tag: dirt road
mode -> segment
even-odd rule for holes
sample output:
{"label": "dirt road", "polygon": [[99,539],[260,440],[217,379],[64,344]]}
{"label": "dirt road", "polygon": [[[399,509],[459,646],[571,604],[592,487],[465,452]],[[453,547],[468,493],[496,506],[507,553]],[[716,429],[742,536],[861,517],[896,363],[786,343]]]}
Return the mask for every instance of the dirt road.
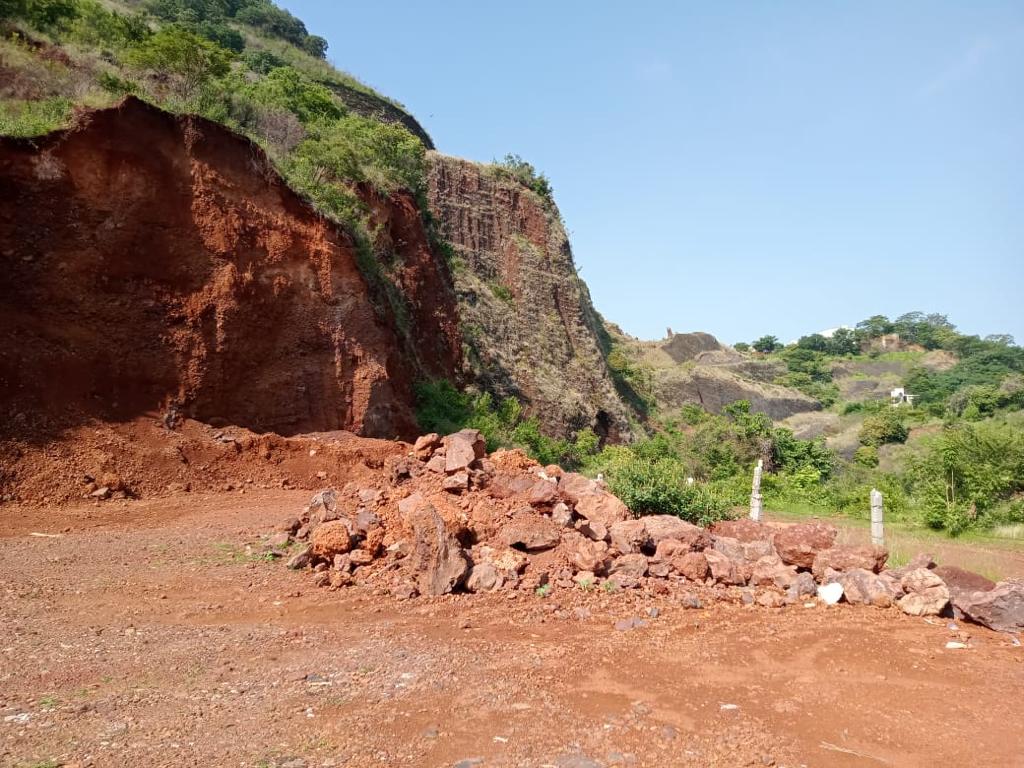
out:
{"label": "dirt road", "polygon": [[[354,588],[336,592],[311,587],[308,577],[246,552],[245,545],[303,505],[309,492],[263,491],[50,509],[0,508],[0,760],[3,766],[460,766],[802,766],[1024,766],[1024,650],[1004,636],[971,625],[969,650],[946,650],[951,631],[943,619],[930,623],[888,610],[799,606],[778,610],[723,604],[689,610],[665,597],[643,593],[457,596],[401,602]],[[635,616],[647,625],[621,632],[614,622]]]}

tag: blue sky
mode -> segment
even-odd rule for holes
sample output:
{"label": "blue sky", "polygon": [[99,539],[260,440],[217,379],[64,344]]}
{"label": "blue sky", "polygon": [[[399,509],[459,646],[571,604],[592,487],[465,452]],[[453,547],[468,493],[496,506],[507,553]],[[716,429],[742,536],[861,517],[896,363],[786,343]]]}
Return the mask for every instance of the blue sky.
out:
{"label": "blue sky", "polygon": [[636,336],[659,339],[666,331],[707,330],[732,343],[770,332],[784,339],[868,317],[914,310],[945,312],[964,332],[1008,332],[1024,343],[1024,7],[1020,1],[706,2],[443,2],[334,3],[286,0],[283,4],[330,41],[331,61],[410,108],[445,153],[486,162],[515,151],[549,175],[572,239],[575,257],[600,312]]}

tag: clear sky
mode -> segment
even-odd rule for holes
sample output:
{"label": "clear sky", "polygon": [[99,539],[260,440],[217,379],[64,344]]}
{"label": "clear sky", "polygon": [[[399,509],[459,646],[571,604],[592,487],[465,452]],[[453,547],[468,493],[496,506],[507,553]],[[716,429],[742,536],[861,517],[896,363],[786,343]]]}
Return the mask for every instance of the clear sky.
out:
{"label": "clear sky", "polygon": [[785,340],[880,313],[944,312],[966,333],[1008,332],[1024,343],[1024,1],[866,0],[855,2],[578,2],[574,0],[327,2],[284,0],[283,4],[330,41],[330,60],[411,109],[443,152],[486,162],[515,151],[548,175],[572,238],[576,261],[602,314],[636,336],[659,339],[668,325],[678,331],[707,330],[732,343],[770,332]]}

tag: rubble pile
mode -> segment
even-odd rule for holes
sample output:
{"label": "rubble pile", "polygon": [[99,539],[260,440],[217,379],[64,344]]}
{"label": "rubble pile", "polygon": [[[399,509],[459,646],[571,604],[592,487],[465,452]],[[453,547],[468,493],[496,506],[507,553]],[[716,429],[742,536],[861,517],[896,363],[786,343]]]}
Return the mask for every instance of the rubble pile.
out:
{"label": "rubble pile", "polygon": [[899,568],[886,568],[889,553],[881,547],[853,547],[836,544],[837,528],[821,522],[776,526],[745,519],[721,521],[707,530],[670,515],[636,517],[598,480],[538,464],[519,451],[498,451],[488,456],[484,438],[477,430],[465,430],[443,437],[436,434],[421,436],[407,455],[391,457],[385,465],[383,488],[351,484],[317,493],[299,517],[286,521],[266,544],[277,553],[289,552],[289,568],[310,570],[317,585],[336,588],[358,583],[402,599],[462,592],[584,590],[642,589],[661,594],[678,594],[683,602],[693,602],[693,588],[711,589],[716,596],[772,608],[817,599],[886,608],[894,606],[913,616],[955,615],[1002,631],[1024,630],[1024,581],[993,582],[953,566],[938,567],[926,554]]}

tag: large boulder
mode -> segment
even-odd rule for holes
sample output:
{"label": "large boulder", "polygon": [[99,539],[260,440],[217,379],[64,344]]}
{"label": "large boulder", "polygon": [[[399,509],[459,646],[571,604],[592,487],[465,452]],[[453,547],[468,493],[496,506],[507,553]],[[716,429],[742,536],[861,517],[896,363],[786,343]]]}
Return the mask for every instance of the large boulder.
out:
{"label": "large boulder", "polygon": [[558,479],[558,489],[561,495],[571,504],[576,505],[583,496],[602,494],[603,489],[599,483],[578,473],[565,473]]}
{"label": "large boulder", "polygon": [[950,565],[944,565],[933,568],[932,572],[944,581],[950,593],[950,600],[956,618],[963,618],[962,605],[972,600],[974,593],[991,591],[996,587],[996,583],[978,574]]}
{"label": "large boulder", "polygon": [[785,563],[802,568],[811,568],[815,557],[821,551],[833,547],[837,534],[837,529],[832,525],[821,523],[805,523],[788,526],[779,530],[775,535],[773,540],[776,551]]}
{"label": "large boulder", "polygon": [[556,503],[558,496],[558,492],[556,483],[542,478],[538,478],[528,492],[528,501],[532,506],[539,507],[549,507]]}
{"label": "large boulder", "polygon": [[997,631],[1012,632],[1024,632],[1024,579],[1013,579],[999,583],[991,590],[974,592],[972,597],[962,600],[959,608],[968,619]]}
{"label": "large boulder", "polygon": [[522,513],[517,515],[498,531],[497,541],[505,546],[529,552],[535,552],[553,548],[559,544],[561,539],[559,526],[549,518],[531,513]]}
{"label": "large boulder", "polygon": [[424,504],[411,514],[408,521],[413,532],[414,542],[410,560],[412,570],[420,594],[434,596],[450,593],[461,583],[468,573],[470,564],[457,539],[447,529],[443,519],[432,505]]}
{"label": "large boulder", "polygon": [[827,569],[843,572],[855,569],[865,569],[877,574],[883,569],[888,557],[888,552],[884,547],[870,546],[861,547],[841,546],[837,546],[817,552],[812,564],[812,572],[815,578],[821,581]]}
{"label": "large boulder", "polygon": [[445,450],[445,471],[450,474],[468,469],[476,460],[481,459],[486,455],[486,442],[479,430],[465,429],[444,438]]}
{"label": "large boulder", "polygon": [[609,528],[610,541],[613,547],[623,554],[637,553],[652,546],[652,541],[643,519],[630,519],[613,523]]}
{"label": "large boulder", "polygon": [[606,572],[611,562],[608,545],[602,541],[594,541],[574,532],[566,534],[563,538],[561,547],[567,561],[578,571],[602,574]]}
{"label": "large boulder", "polygon": [[623,588],[631,588],[639,585],[641,579],[647,574],[648,568],[647,558],[641,554],[625,554],[614,560],[609,570],[609,578],[614,580]]}
{"label": "large boulder", "polygon": [[829,583],[835,580],[843,586],[845,597],[848,603],[867,605],[884,608],[891,606],[895,600],[895,593],[890,583],[868,568],[853,567],[843,571],[831,570],[822,574],[822,583]]}
{"label": "large boulder", "polygon": [[931,570],[920,568],[908,572],[901,578],[901,585],[906,595],[898,600],[899,607],[907,614],[917,616],[925,616],[938,615],[944,610],[949,601],[950,594],[948,589],[940,577],[936,576]]}
{"label": "large boulder", "polygon": [[746,583],[746,579],[742,565],[716,549],[706,549],[704,553],[712,578],[719,583],[730,585],[742,585]]}
{"label": "large boulder", "polygon": [[335,555],[348,553],[352,547],[352,535],[346,523],[340,520],[333,520],[321,524],[313,529],[310,540],[310,554],[314,559],[332,561]]}
{"label": "large boulder", "polygon": [[709,566],[707,556],[702,552],[684,552],[671,558],[670,562],[672,570],[689,580],[697,582],[702,582],[706,579],[709,572]]}
{"label": "large boulder", "polygon": [[492,477],[487,486],[487,491],[493,498],[504,499],[518,497],[528,499],[531,491],[539,479],[531,474],[512,472],[499,472]]}
{"label": "large boulder", "polygon": [[768,555],[757,560],[751,571],[750,584],[754,586],[772,586],[785,590],[792,586],[796,581],[797,573],[795,568],[787,565],[776,555]]}
{"label": "large boulder", "polygon": [[641,518],[650,540],[651,546],[656,547],[663,540],[669,539],[683,542],[691,551],[700,551],[712,545],[712,536],[703,528],[671,515],[652,515]]}
{"label": "large boulder", "polygon": [[630,519],[631,515],[625,505],[615,496],[602,490],[601,492],[582,496],[575,504],[576,515],[585,521],[601,528],[606,532],[614,523]]}
{"label": "large boulder", "polygon": [[766,541],[770,539],[774,529],[763,523],[755,521],[748,517],[731,520],[725,520],[714,523],[711,528],[711,532],[715,535],[736,539],[741,542],[751,542],[761,540]]}

